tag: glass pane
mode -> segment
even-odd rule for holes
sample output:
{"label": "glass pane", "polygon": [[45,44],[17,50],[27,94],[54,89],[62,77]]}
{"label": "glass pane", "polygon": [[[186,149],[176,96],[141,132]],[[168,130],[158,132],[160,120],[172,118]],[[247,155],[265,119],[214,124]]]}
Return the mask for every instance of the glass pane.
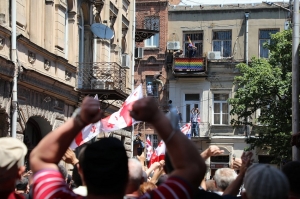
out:
{"label": "glass pane", "polygon": [[187,104],[186,107],[186,115],[185,122],[189,122],[190,120],[190,111],[191,109],[190,104]]}
{"label": "glass pane", "polygon": [[197,48],[195,57],[202,57],[203,55],[203,47],[202,42],[200,43],[195,42],[194,44]]}
{"label": "glass pane", "polygon": [[232,36],[231,31],[215,31],[217,32],[213,32],[213,40],[231,40]]}
{"label": "glass pane", "polygon": [[214,114],[214,124],[220,124],[220,114]]}
{"label": "glass pane", "polygon": [[274,34],[278,32],[280,30],[276,29],[274,30],[260,30],[259,39],[270,39],[271,38],[271,34]]}
{"label": "glass pane", "polygon": [[228,124],[228,114],[222,114],[222,124]]}
{"label": "glass pane", "polygon": [[222,106],[222,113],[224,114],[228,114],[228,104],[227,103],[223,103]]}
{"label": "glass pane", "polygon": [[198,94],[185,94],[185,101],[199,101],[200,99],[200,95]]}
{"label": "glass pane", "polygon": [[213,41],[213,51],[221,51],[221,41]]}
{"label": "glass pane", "polygon": [[158,47],[159,47],[159,33],[158,33],[154,35],[153,38],[153,46]]}
{"label": "glass pane", "polygon": [[223,55],[221,56],[226,57],[230,57],[231,55],[231,41],[223,41]]}
{"label": "glass pane", "polygon": [[220,113],[220,104],[218,103],[214,103],[214,111],[215,115],[216,113]]}
{"label": "glass pane", "polygon": [[263,58],[268,58],[269,54],[269,50],[268,49],[263,47],[263,45],[265,42],[269,42],[269,40],[265,40],[263,39],[258,41],[261,43],[259,44],[260,48],[260,57]]}
{"label": "glass pane", "polygon": [[227,101],[228,97],[229,99],[229,94],[214,94],[214,101]]}

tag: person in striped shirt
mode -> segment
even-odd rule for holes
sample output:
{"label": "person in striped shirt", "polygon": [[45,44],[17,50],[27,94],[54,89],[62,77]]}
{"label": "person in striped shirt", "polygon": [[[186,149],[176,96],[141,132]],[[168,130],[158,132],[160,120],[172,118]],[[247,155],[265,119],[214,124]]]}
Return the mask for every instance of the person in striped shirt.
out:
{"label": "person in striped shirt", "polygon": [[[204,176],[206,169],[204,161],[199,155],[198,151],[194,144],[183,135],[159,109],[157,104],[152,97],[141,99],[135,102],[129,114],[138,121],[144,121],[152,124],[160,136],[165,142],[174,169],[167,181],[156,189],[139,197],[156,199],[163,198],[178,198],[183,199],[192,197]],[[79,199],[84,197],[75,194],[68,186],[59,172],[57,165],[74,138],[86,125],[100,120],[102,116],[102,112],[99,108],[99,101],[87,96],[83,101],[81,107],[81,112],[74,118],[69,119],[66,123],[46,135],[31,153],[30,158],[31,169],[34,173],[34,181],[33,190],[35,199],[53,198]],[[121,141],[115,138],[104,138],[99,141],[93,143],[87,146],[82,157],[79,161],[79,172],[88,191],[87,199],[101,198],[118,199],[122,199],[125,194],[125,190],[128,179],[128,159],[125,148]]]}

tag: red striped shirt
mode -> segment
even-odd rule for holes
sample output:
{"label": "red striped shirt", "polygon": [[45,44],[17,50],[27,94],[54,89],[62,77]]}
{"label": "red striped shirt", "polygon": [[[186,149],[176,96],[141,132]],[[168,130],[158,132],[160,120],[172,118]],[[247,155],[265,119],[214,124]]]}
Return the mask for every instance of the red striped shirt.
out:
{"label": "red striped shirt", "polygon": [[[55,199],[59,198],[70,199],[80,199],[85,198],[76,194],[69,188],[59,171],[55,170],[42,170],[34,175],[34,182],[33,187],[34,199]],[[168,198],[186,199],[190,199],[192,194],[192,189],[187,182],[177,177],[170,177],[167,181],[156,189],[140,197],[140,199],[161,199]]]}

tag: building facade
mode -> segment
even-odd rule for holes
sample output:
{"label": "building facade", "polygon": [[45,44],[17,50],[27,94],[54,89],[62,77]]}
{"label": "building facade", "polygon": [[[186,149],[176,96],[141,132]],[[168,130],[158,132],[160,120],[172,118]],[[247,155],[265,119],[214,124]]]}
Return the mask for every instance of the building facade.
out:
{"label": "building facade", "polygon": [[[16,71],[18,75],[18,107],[17,137],[25,142],[30,152],[47,133],[63,124],[72,114],[86,95],[93,96],[98,94],[102,107],[105,107],[107,115],[119,109],[121,105],[131,91],[131,70],[129,70],[133,57],[132,46],[134,42],[131,39],[134,32],[133,23],[133,3],[127,0],[120,1],[100,0],[89,1],[83,0],[48,0],[44,1],[26,0],[16,0],[17,19],[17,61],[16,66],[11,60],[12,29],[11,24],[11,1],[5,0],[0,2],[0,93],[1,112],[0,118],[1,126],[0,137],[11,136],[11,108],[13,77]],[[109,39],[97,37],[92,33],[91,26],[96,23],[112,29],[114,37]],[[129,156],[131,156],[131,132],[124,130],[110,134],[123,140]]]}
{"label": "building facade", "polygon": [[[279,6],[270,6],[266,4],[249,4],[207,5],[177,5],[175,4],[168,7],[169,18],[168,25],[169,34],[174,34],[174,38],[179,38],[173,40],[174,45],[170,46],[168,66],[172,69],[172,73],[169,73],[169,97],[182,114],[183,124],[190,122],[191,110],[195,107],[200,110],[200,121],[197,127],[200,133],[198,137],[191,137],[192,141],[198,145],[199,152],[206,149],[210,145],[217,145],[226,152],[221,156],[213,157],[206,162],[209,168],[206,178],[213,176],[216,169],[231,166],[234,157],[240,158],[244,149],[248,147],[245,142],[246,130],[244,127],[238,128],[233,128],[230,123],[233,116],[230,115],[230,106],[226,100],[233,97],[236,89],[233,84],[234,77],[240,73],[236,68],[237,63],[248,63],[252,57],[268,58],[269,51],[263,47],[263,43],[270,41],[270,34],[284,30],[288,23],[289,12]],[[193,45],[198,48],[193,56],[189,56],[189,37]],[[266,159],[263,153],[258,153],[255,158],[257,162],[261,159]],[[172,52],[181,50],[184,51],[180,57],[174,57]],[[289,6],[286,4],[277,4],[285,7]],[[180,47],[174,48],[176,42]]]}
{"label": "building facade", "polygon": [[[166,47],[168,39],[168,1],[163,0],[159,1],[145,0],[136,0],[136,46],[134,78],[135,87],[136,86],[142,83],[143,87],[144,96],[149,96],[154,97],[157,101],[161,110],[168,111],[168,103],[169,105],[168,92],[169,85],[168,76],[168,68],[166,67],[165,60]],[[159,139],[152,126],[146,123],[140,123],[135,126],[135,133],[142,133],[144,141],[147,135],[151,140],[155,148],[156,147]],[[156,75],[157,75],[161,72],[163,76],[159,78],[163,83],[163,85],[154,81]]]}

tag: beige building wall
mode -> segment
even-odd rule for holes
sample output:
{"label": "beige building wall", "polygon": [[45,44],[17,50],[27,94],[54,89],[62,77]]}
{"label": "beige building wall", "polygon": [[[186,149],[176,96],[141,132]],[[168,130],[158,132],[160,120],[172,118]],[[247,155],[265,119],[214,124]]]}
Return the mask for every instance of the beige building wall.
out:
{"label": "beige building wall", "polygon": [[286,20],[287,13],[285,10],[263,5],[258,5],[252,6],[251,4],[247,4],[242,7],[227,6],[229,7],[209,6],[203,7],[205,8],[185,6],[169,6],[169,34],[173,33],[177,34],[181,45],[183,49],[183,33],[196,32],[203,31],[203,55],[204,55],[213,50],[212,41],[213,31],[224,30],[232,30],[232,55],[234,60],[243,60],[245,56],[245,26],[246,22],[245,17],[245,12],[249,12],[250,14],[248,22],[249,33],[249,59],[254,56],[259,57],[259,51],[258,45],[259,41],[259,29],[274,29],[283,30],[284,24]]}

